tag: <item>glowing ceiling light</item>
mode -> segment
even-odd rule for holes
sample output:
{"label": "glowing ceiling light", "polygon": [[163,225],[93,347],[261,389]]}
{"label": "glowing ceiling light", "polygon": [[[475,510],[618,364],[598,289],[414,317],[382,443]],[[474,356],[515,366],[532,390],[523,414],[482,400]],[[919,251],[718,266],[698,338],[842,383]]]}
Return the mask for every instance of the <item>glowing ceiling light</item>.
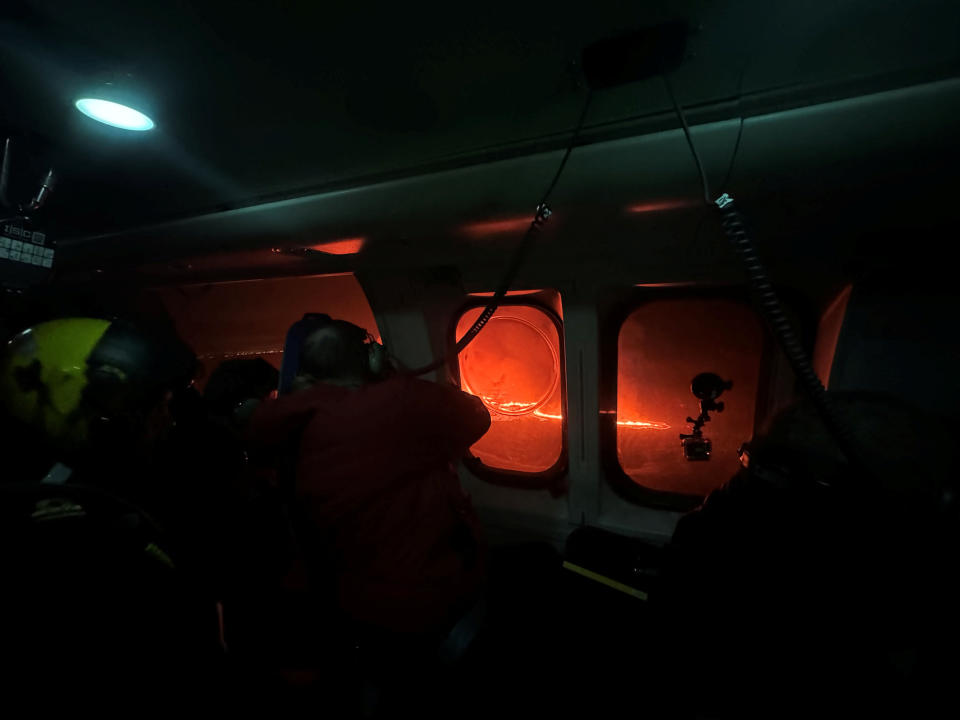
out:
{"label": "glowing ceiling light", "polygon": [[110,101],[92,98],[82,98],[75,102],[76,108],[85,115],[99,122],[118,128],[134,131],[148,131],[155,127],[153,120],[146,115],[130,107]]}
{"label": "glowing ceiling light", "polygon": [[695,206],[693,205],[697,204],[687,200],[674,200],[669,199],[665,200],[655,201],[632,205],[627,208],[628,212],[634,214],[643,214],[660,212]]}

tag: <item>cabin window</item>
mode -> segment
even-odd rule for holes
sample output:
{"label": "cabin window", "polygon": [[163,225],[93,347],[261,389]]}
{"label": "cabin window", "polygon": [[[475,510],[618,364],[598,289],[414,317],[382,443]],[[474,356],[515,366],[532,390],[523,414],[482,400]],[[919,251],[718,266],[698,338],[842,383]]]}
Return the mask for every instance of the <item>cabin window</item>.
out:
{"label": "cabin window", "polygon": [[[749,305],[734,300],[697,298],[693,299],[665,299],[644,303],[628,315],[619,329],[616,408],[616,449],[621,468],[634,484],[661,493],[703,496],[732,477],[739,468],[737,449],[752,436],[765,337],[762,325]],[[712,441],[712,454],[708,461],[689,461],[683,455],[679,435],[690,432],[691,424],[685,419],[699,416],[699,403],[691,391],[691,380],[701,372],[711,372],[733,382],[733,388],[723,393],[724,412],[711,413],[711,421],[704,426],[704,436]]]}
{"label": "cabin window", "polygon": [[202,386],[207,376],[225,359],[236,357],[262,357],[279,370],[286,334],[291,325],[308,312],[326,313],[335,318],[344,319],[365,328],[379,339],[379,334],[373,312],[357,279],[351,273],[341,275],[283,278],[158,288],[147,292],[157,295],[172,318],[182,339],[192,347],[204,367],[198,384]]}
{"label": "cabin window", "polygon": [[823,312],[820,319],[812,361],[814,369],[825,387],[829,387],[831,373],[845,318],[852,290],[852,285],[848,285],[842,290]]}
{"label": "cabin window", "polygon": [[[548,473],[557,467],[563,455],[564,446],[562,349],[558,321],[551,312],[537,306],[516,304],[500,307],[479,335],[458,357],[461,388],[479,397],[491,413],[492,427],[471,449],[471,453],[485,468],[510,473]],[[474,307],[464,312],[457,323],[456,335],[459,340],[483,311],[483,307]]]}

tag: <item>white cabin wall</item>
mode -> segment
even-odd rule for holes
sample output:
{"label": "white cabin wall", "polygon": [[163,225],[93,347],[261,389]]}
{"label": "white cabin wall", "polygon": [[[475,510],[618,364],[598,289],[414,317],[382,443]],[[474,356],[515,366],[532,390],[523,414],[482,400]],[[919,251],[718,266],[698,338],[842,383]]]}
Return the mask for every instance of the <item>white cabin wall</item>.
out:
{"label": "white cabin wall", "polygon": [[[681,132],[674,129],[591,143],[575,150],[551,204],[557,213],[537,241],[515,287],[558,289],[562,295],[567,369],[569,492],[565,497],[493,486],[463,470],[464,482],[489,524],[551,538],[582,521],[632,534],[667,537],[677,515],[632,504],[615,493],[604,473],[599,441],[600,328],[607,309],[599,298],[610,290],[628,292],[635,283],[696,281],[705,284],[742,281],[743,275],[711,216],[700,222],[695,171]],[[292,243],[309,244],[342,236],[363,235],[369,241],[360,256],[285,258],[282,273],[301,274],[355,270],[366,292],[389,350],[408,368],[427,364],[443,351],[454,316],[470,291],[494,289],[522,232],[478,239],[464,235],[464,223],[526,215],[563,154],[559,150],[193,218],[106,238],[92,238],[64,245],[65,258],[92,255],[151,244],[198,251],[215,244],[266,248]],[[921,212],[910,213],[909,221],[933,223],[948,213],[917,187],[904,187],[904,179],[921,177],[929,161],[945,162],[957,148],[951,122],[960,103],[960,81],[953,79],[801,108],[757,112],[746,119],[731,188],[736,193],[775,278],[811,294],[836,282],[845,248],[873,232],[888,230],[904,199],[851,206],[840,222],[818,220],[861,190],[863,173],[873,168],[888,188],[901,188]],[[694,135],[714,183],[727,169],[740,122],[729,119],[698,124],[691,110]],[[689,205],[678,209],[631,214],[631,204],[668,199]],[[901,171],[888,177],[887,166]]]}

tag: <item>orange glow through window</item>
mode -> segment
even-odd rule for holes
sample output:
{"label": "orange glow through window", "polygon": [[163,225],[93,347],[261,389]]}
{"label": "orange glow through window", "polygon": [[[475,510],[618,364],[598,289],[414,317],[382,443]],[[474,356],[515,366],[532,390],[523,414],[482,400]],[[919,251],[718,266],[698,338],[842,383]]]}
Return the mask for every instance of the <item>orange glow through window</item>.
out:
{"label": "orange glow through window", "polygon": [[361,286],[352,274],[328,276],[297,277],[178,287],[171,286],[145,291],[144,298],[158,298],[175,322],[178,333],[192,348],[201,360],[207,376],[224,358],[261,356],[276,367],[280,366],[285,337],[289,327],[307,312],[325,312],[336,318],[342,318],[368,330],[379,340],[379,333],[374,315]]}
{"label": "orange glow through window", "polygon": [[[506,306],[499,309],[480,334],[459,357],[462,388],[480,398],[491,412],[492,424],[487,434],[470,449],[487,467],[522,472],[544,472],[555,465],[562,451],[563,417],[561,384],[560,342],[553,320],[541,309],[529,306]],[[618,418],[616,425],[626,433],[664,432],[674,428],[670,423],[633,414]],[[461,337],[481,313],[481,307],[465,312],[458,323],[457,338]],[[603,410],[602,414],[617,414],[617,410]]]}
{"label": "orange glow through window", "polygon": [[[563,442],[560,340],[554,320],[541,309],[530,306],[504,306],[499,309],[478,336],[459,356],[461,385],[464,390],[480,397],[491,413],[491,429],[470,449],[487,467],[518,472],[543,472],[555,466],[562,453]],[[481,313],[483,308],[473,308],[462,315],[457,325],[457,338],[461,337]]]}
{"label": "orange glow through window", "polygon": [[813,356],[813,364],[814,368],[825,387],[829,387],[830,376],[846,313],[852,291],[852,285],[848,285],[831,303],[824,312],[820,320],[817,341]]}
{"label": "orange glow through window", "polygon": [[[702,496],[732,477],[739,467],[737,448],[752,436],[763,345],[763,328],[750,306],[730,300],[714,299],[682,299],[651,302],[638,307],[623,323],[619,337],[617,404],[617,452],[623,470],[637,484],[654,490]],[[679,434],[690,430],[685,418],[699,415],[698,402],[689,389],[692,378],[700,372],[714,372],[733,382],[733,388],[723,394],[724,412],[714,413],[703,431],[713,444],[712,458],[706,462],[688,462],[682,455]]]}

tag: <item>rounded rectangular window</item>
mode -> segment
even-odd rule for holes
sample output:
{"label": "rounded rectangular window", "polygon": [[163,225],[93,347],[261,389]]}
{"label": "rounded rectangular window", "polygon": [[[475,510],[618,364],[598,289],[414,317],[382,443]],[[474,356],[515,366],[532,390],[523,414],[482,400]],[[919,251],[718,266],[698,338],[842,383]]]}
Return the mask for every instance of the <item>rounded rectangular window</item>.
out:
{"label": "rounded rectangular window", "polygon": [[[479,397],[491,413],[491,429],[471,448],[471,452],[486,468],[517,473],[545,473],[554,469],[562,458],[564,449],[562,352],[557,322],[550,312],[534,306],[509,305],[499,308],[481,332],[459,356],[460,381],[462,389]],[[481,306],[464,311],[456,325],[456,338],[461,338],[484,310]]]}
{"label": "rounded rectangular window", "polygon": [[[616,443],[620,466],[633,483],[646,489],[664,493],[703,496],[732,477],[739,470],[738,448],[752,437],[765,336],[761,322],[749,305],[734,300],[695,298],[651,301],[637,308],[624,321],[619,331],[617,380]],[[708,460],[688,460],[684,454],[679,435],[692,433],[692,423],[687,420],[700,414],[699,401],[691,391],[692,378],[707,371],[733,383],[718,400],[724,404],[723,412],[710,411],[710,421],[703,426],[703,435],[713,446]]]}

